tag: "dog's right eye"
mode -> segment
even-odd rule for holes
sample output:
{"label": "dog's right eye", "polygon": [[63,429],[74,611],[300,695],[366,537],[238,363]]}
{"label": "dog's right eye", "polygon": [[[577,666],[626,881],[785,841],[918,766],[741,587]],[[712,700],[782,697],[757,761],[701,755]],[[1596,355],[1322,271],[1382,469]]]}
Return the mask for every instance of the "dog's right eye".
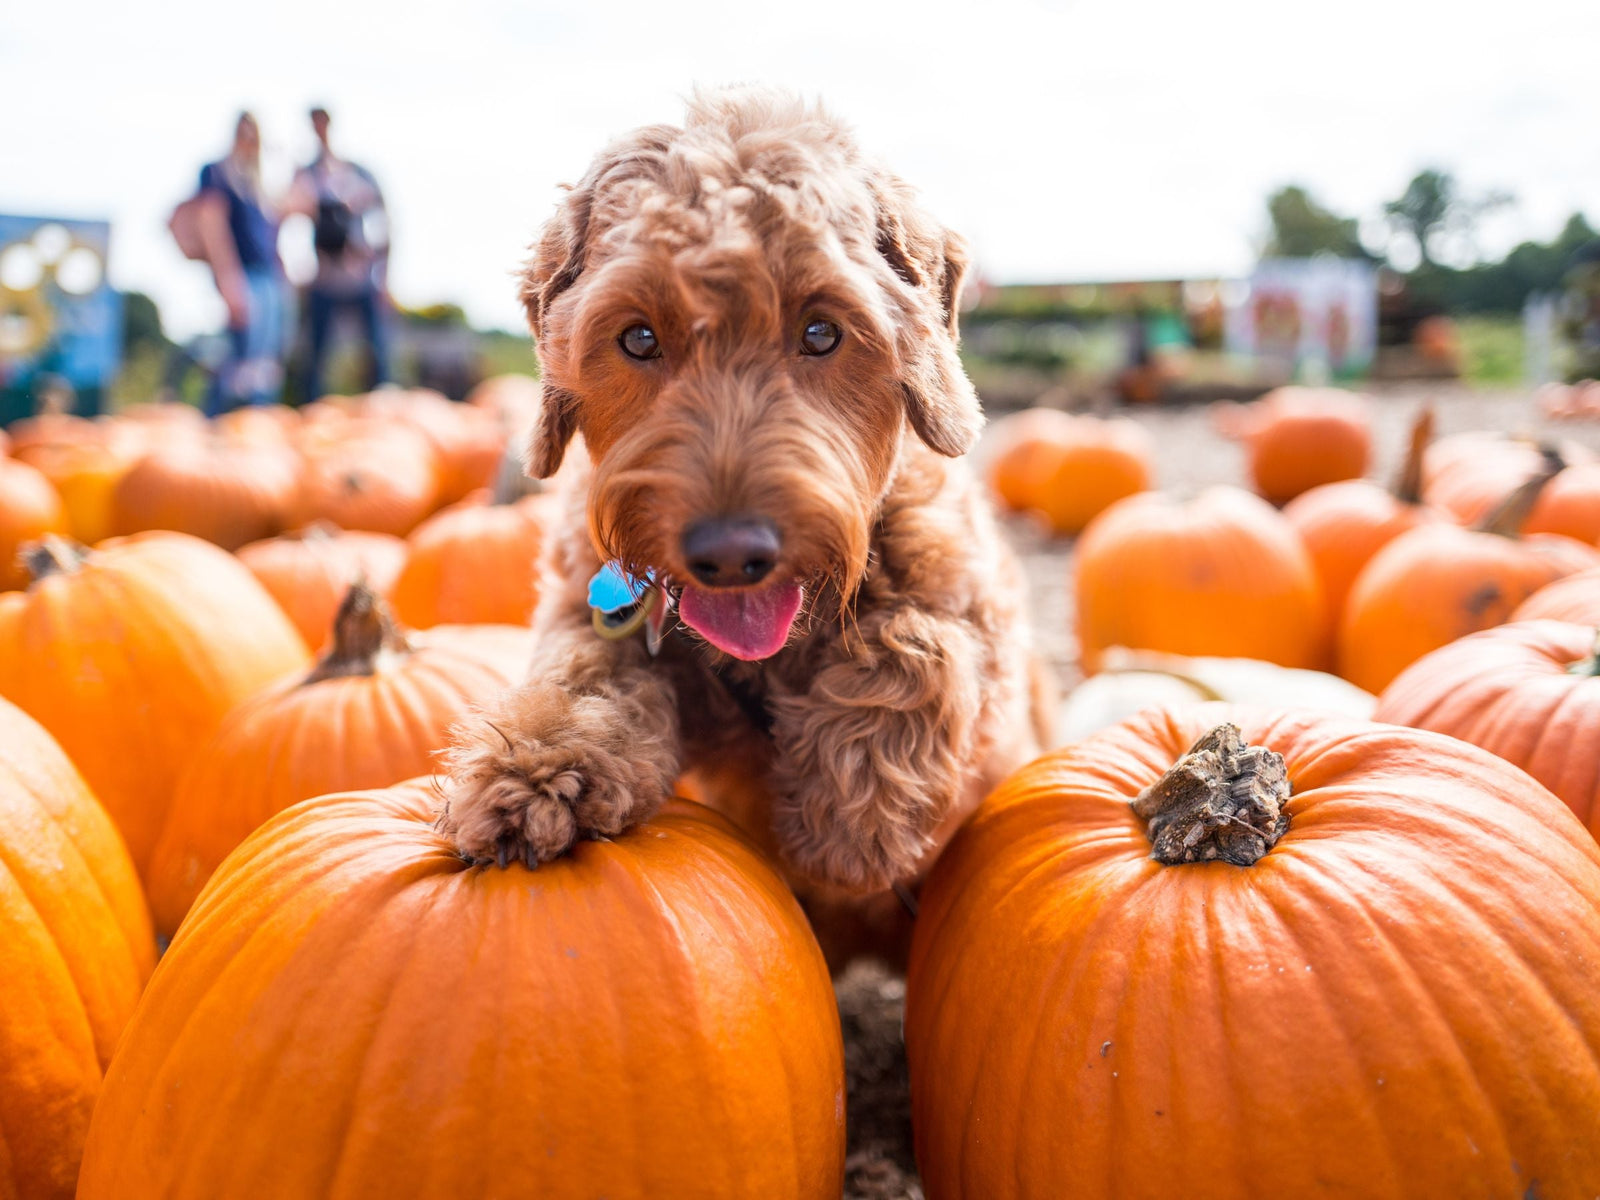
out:
{"label": "dog's right eye", "polygon": [[652,328],[643,324],[637,324],[624,330],[619,339],[620,346],[629,357],[639,360],[646,360],[658,358],[661,352],[657,338]]}

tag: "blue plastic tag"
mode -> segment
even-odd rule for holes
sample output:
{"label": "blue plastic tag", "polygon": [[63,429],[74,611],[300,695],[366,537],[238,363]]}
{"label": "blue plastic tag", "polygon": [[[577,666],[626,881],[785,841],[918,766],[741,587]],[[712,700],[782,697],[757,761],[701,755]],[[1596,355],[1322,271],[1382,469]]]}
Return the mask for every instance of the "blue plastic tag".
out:
{"label": "blue plastic tag", "polygon": [[590,579],[588,587],[588,603],[591,608],[607,614],[615,613],[637,604],[650,585],[649,580],[641,581],[626,573],[616,562],[608,562]]}

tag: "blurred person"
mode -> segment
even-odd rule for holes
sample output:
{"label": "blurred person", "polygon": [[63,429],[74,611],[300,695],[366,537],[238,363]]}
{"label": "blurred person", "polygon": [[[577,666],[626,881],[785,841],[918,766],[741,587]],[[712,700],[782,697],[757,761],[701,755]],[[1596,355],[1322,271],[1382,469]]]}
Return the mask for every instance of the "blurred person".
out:
{"label": "blurred person", "polygon": [[297,172],[291,191],[291,207],[313,218],[317,271],[308,291],[309,353],[306,376],[306,400],[315,400],[323,394],[331,334],[341,314],[352,313],[359,319],[372,364],[370,387],[389,382],[387,267],[389,249],[386,208],[381,190],[370,171],[335,154],[329,141],[330,116],[325,108],[311,109],[310,120],[320,148],[314,160]]}
{"label": "blurred person", "polygon": [[259,127],[253,115],[244,111],[237,120],[233,145],[227,156],[202,168],[199,184],[199,231],[204,253],[228,313],[229,355],[215,375],[206,403],[207,414],[214,415],[242,406],[275,403],[281,396],[286,340],[288,291],[277,247],[279,213],[267,196],[261,179]]}

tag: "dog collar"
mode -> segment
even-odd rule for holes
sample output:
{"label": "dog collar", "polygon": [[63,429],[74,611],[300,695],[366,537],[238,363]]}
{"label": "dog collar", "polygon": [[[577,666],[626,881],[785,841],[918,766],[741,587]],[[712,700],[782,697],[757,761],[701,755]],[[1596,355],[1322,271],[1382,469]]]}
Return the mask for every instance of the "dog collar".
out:
{"label": "dog collar", "polygon": [[594,631],[605,640],[622,640],[644,631],[648,651],[653,658],[659,651],[666,618],[673,603],[667,589],[657,583],[652,571],[642,581],[628,573],[616,561],[605,563],[588,583],[588,598]]}

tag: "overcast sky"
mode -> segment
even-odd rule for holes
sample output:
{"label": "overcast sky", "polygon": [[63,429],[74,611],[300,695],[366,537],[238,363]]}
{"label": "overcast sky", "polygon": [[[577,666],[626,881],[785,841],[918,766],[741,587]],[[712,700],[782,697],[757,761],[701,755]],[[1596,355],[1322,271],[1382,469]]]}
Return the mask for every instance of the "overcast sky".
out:
{"label": "overcast sky", "polygon": [[715,0],[549,4],[488,0],[411,4],[395,0],[284,0],[249,6],[202,0],[7,0],[0,8],[0,211],[112,219],[114,284],[155,294],[173,331],[186,335],[222,319],[204,267],[182,260],[163,227],[169,210],[192,189],[200,164],[224,153],[237,109],[255,110],[279,173],[311,151],[305,108],[320,101],[334,111],[336,147],[375,171],[390,196],[395,245],[391,287],[404,304],[456,300],[481,324],[520,329],[510,274],[557,196],[610,136],[642,123],[676,119],[691,85],[744,81],[783,84],[820,97],[855,125],[865,145],[920,187],[932,209],[973,241],[983,273],[999,281],[1228,275],[1246,270],[1263,230],[1263,196],[1282,182],[1300,181],[1337,210],[1369,215],[1427,164],[1453,169],[1469,188],[1511,190],[1519,201],[1484,230],[1484,249],[1496,252],[1525,237],[1549,238],[1574,208],[1600,220],[1600,0],[1520,0],[1512,4],[1425,0],[1139,2],[1132,0],[987,0],[981,3],[722,3]]}

